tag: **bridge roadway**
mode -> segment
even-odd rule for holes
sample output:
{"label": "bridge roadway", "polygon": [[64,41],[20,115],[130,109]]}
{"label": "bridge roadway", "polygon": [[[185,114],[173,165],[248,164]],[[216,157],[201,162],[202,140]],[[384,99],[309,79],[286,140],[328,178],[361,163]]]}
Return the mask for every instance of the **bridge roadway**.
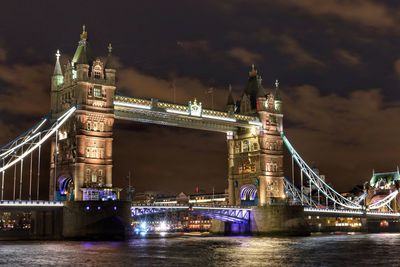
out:
{"label": "bridge roadway", "polygon": [[[252,208],[248,206],[218,206],[196,205],[181,205],[177,204],[171,205],[163,205],[159,204],[155,205],[145,204],[136,204],[132,206],[132,212],[133,216],[139,216],[149,214],[160,213],[168,211],[188,210],[201,213],[205,215],[210,215],[210,217],[215,217],[219,214],[224,214],[227,216],[235,218],[236,217],[238,221],[242,222],[249,218]],[[369,218],[374,219],[400,219],[400,213],[388,212],[379,212],[363,210],[328,209],[304,207],[304,212],[306,216],[335,217]],[[246,214],[245,218],[242,214]]]}
{"label": "bridge roadway", "polygon": [[[143,215],[173,211],[187,210],[204,214],[208,214],[214,217],[222,217],[229,221],[232,217],[231,221],[240,222],[250,219],[248,218],[252,210],[252,207],[246,206],[221,206],[199,205],[177,204],[133,204],[131,208],[133,216],[139,216]],[[400,213],[390,212],[379,212],[363,210],[328,209],[304,207],[305,215],[325,217],[348,217],[359,218],[394,219],[400,219]],[[64,207],[66,203],[58,201],[17,201],[0,201],[0,210],[23,209],[23,210],[50,209],[58,209]]]}

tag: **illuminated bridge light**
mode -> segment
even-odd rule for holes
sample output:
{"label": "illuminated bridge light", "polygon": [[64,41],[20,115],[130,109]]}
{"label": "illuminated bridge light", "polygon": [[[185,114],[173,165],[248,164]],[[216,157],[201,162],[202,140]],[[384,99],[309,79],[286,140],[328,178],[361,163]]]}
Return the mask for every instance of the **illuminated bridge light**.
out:
{"label": "illuminated bridge light", "polygon": [[147,110],[151,109],[151,106],[144,105],[132,103],[127,103],[118,101],[114,101],[114,105],[119,106],[128,107],[144,109],[149,109]]}
{"label": "illuminated bridge light", "polygon": [[189,115],[189,112],[188,111],[184,111],[173,109],[166,109],[167,112],[177,114],[185,115]]}
{"label": "illuminated bridge light", "polygon": [[63,207],[64,205],[64,203],[63,202],[53,201],[0,201],[0,207]]}
{"label": "illuminated bridge light", "polygon": [[262,123],[258,121],[249,121],[249,124],[258,126],[262,126]]}

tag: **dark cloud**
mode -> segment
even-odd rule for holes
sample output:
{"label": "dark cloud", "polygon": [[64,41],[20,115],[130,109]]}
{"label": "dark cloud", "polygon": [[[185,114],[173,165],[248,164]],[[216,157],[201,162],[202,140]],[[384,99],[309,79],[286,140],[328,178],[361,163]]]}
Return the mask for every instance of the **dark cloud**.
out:
{"label": "dark cloud", "polygon": [[192,51],[196,51],[207,52],[209,49],[209,45],[208,41],[204,40],[198,40],[196,41],[178,41],[177,44],[178,46],[183,48],[185,50]]}
{"label": "dark cloud", "polygon": [[304,157],[310,162],[314,162],[328,177],[328,181],[336,185],[343,191],[353,184],[359,183],[370,178],[370,171],[374,168],[379,171],[390,170],[395,170],[398,163],[397,151],[400,147],[397,137],[400,133],[400,129],[397,122],[400,115],[400,102],[385,103],[379,89],[355,90],[345,96],[331,95],[322,95],[320,89],[307,85],[289,89],[291,93],[285,96],[285,120],[289,125],[286,129],[287,134]]}
{"label": "dark cloud", "polygon": [[344,49],[337,49],[334,53],[340,63],[347,65],[353,65],[351,66],[359,65],[363,62],[362,61],[360,57]]}
{"label": "dark cloud", "polygon": [[398,17],[399,11],[398,9],[389,7],[378,1],[366,0],[355,0],[351,1],[341,0],[326,1],[310,0],[291,0],[287,1],[282,1],[282,4],[295,7],[303,10],[313,15],[320,16],[330,16],[338,18],[348,22],[355,23],[368,27],[383,29],[393,29],[398,30],[398,25],[399,21]]}
{"label": "dark cloud", "polygon": [[7,58],[7,53],[5,49],[1,47],[0,48],[0,63],[3,62],[5,62]]}
{"label": "dark cloud", "polygon": [[258,53],[252,52],[244,48],[240,47],[235,47],[230,49],[226,52],[230,57],[231,57],[237,60],[242,63],[246,66],[248,66],[254,63],[257,63],[262,60],[262,55],[261,55]]}
{"label": "dark cloud", "polygon": [[[0,12],[1,33],[0,48],[0,110],[1,144],[19,134],[49,110],[50,77],[56,49],[61,48],[63,62],[74,53],[82,24],[87,24],[89,39],[95,55],[105,56],[108,42],[113,42],[113,53],[119,57],[118,94],[173,101],[173,87],[176,91],[176,101],[183,104],[195,97],[207,107],[211,107],[211,95],[204,93],[209,88],[214,87],[214,108],[223,109],[226,101],[228,84],[233,84],[234,96],[240,96],[247,79],[248,64],[256,63],[267,88],[279,77],[284,90],[285,122],[287,135],[306,159],[317,164],[330,181],[341,189],[346,189],[369,178],[370,169],[391,170],[397,165],[398,129],[396,119],[399,115],[400,55],[398,4],[392,1],[352,0],[319,1],[315,0],[259,1],[196,1],[136,1],[109,3],[105,5],[74,1],[60,10],[49,4],[26,3],[22,6],[14,1],[4,3]],[[117,121],[115,137],[115,183],[123,187],[129,166],[134,166],[135,182],[141,190],[185,191],[197,184],[209,188],[213,183],[221,191],[226,185],[226,144],[224,135]]]}

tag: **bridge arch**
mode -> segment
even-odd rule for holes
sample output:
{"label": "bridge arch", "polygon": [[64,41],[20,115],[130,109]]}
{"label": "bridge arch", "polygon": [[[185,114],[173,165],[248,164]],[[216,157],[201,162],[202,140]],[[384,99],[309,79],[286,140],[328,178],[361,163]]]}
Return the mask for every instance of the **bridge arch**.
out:
{"label": "bridge arch", "polygon": [[67,174],[63,174],[65,175],[60,175],[57,180],[57,189],[58,189],[56,193],[57,200],[67,200],[69,201],[74,200],[74,182],[72,176]]}
{"label": "bridge arch", "polygon": [[258,205],[258,201],[257,188],[254,184],[245,184],[240,187],[240,195],[241,205],[249,206]]}

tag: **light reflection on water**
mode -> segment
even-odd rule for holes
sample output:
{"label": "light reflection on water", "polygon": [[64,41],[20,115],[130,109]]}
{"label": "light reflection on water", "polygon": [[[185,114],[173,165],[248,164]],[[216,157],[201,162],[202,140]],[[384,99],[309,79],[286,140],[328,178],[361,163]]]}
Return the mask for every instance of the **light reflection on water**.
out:
{"label": "light reflection on water", "polygon": [[0,241],[0,265],[19,266],[55,265],[62,266],[190,266],[300,266],[375,266],[379,265],[392,266],[400,266],[398,255],[400,251],[400,234],[371,234],[369,235],[343,235],[339,236],[329,235],[295,238],[221,237],[202,237],[147,239],[134,239],[124,242],[79,242],[69,241],[65,242],[53,241],[34,242],[24,241],[10,242]]}

